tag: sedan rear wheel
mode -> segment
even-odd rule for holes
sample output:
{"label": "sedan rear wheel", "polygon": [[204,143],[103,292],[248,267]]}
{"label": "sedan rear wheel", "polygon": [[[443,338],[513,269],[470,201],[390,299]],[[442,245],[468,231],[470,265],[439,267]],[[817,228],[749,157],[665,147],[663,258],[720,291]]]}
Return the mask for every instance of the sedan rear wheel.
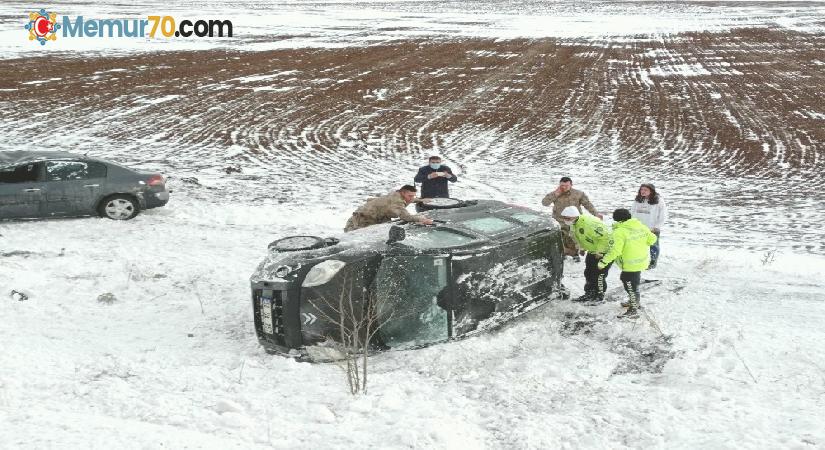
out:
{"label": "sedan rear wheel", "polygon": [[102,202],[100,210],[102,216],[108,217],[113,220],[127,220],[131,219],[137,215],[139,211],[138,203],[132,198],[125,196],[115,196],[107,199]]}

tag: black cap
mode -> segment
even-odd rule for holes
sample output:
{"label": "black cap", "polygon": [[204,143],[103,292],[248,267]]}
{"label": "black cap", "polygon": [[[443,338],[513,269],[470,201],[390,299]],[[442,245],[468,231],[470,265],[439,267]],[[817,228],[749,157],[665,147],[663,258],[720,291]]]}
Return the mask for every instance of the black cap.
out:
{"label": "black cap", "polygon": [[614,221],[618,222],[622,222],[628,220],[632,217],[630,211],[626,209],[621,208],[614,211],[612,216]]}

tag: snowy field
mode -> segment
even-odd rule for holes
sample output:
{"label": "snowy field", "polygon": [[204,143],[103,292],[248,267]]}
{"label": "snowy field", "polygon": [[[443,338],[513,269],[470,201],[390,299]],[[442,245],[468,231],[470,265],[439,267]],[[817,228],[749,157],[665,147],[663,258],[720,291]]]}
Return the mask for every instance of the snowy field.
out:
{"label": "snowy field", "polygon": [[[42,6],[18,1],[4,1],[0,6],[0,58],[25,58],[71,52],[119,54],[137,51],[188,50],[219,48],[238,48],[248,51],[303,47],[329,47],[371,45],[421,38],[458,38],[477,37],[500,39],[553,37],[574,40],[613,39],[626,40],[643,35],[660,37],[685,32],[726,30],[735,27],[766,26],[806,32],[822,32],[825,28],[825,2],[819,1],[661,1],[563,1],[524,0],[516,2],[492,0],[455,1],[425,0],[305,0],[265,2],[214,0],[163,2],[156,0],[142,0],[113,4],[98,0],[84,1],[55,0]],[[233,39],[116,39],[116,45],[109,39],[63,39],[61,43],[32,51],[32,46],[24,45],[27,35],[22,29],[27,14],[42,7],[62,15],[104,19],[141,17],[152,14],[173,16],[179,21],[186,18],[215,18],[232,20],[236,30]]]}
{"label": "snowy field", "polygon": [[[95,218],[0,223],[0,448],[716,448],[825,448],[825,231],[825,157],[825,4],[814,2],[521,2],[517,4],[438,2],[286,2],[263,7],[248,2],[197,2],[197,14],[232,15],[240,34],[232,42],[177,42],[62,48],[60,41],[32,49],[19,29],[31,4],[3,2],[0,12],[0,151],[58,147],[164,172],[173,191],[170,204],[123,223]],[[551,303],[491,334],[446,345],[374,356],[368,394],[352,398],[337,366],[300,363],[265,354],[255,339],[248,279],[272,240],[291,234],[336,235],[362,198],[408,183],[430,153],[441,153],[460,176],[451,193],[457,198],[492,198],[537,208],[562,175],[570,175],[604,213],[628,205],[639,183],[653,181],[668,201],[672,217],[662,235],[662,260],[646,277],[665,280],[663,286],[643,292],[642,302],[666,335],[663,339],[645,320],[617,321],[618,304],[588,307],[566,302]],[[167,7],[156,1],[113,6],[98,1],[54,4],[59,13],[118,17],[153,12],[195,16],[193,3]],[[564,282],[576,296],[582,292],[582,264],[568,263]],[[29,295],[25,302],[9,295],[14,289]],[[618,271],[612,271],[608,287],[618,287]],[[97,301],[106,292],[117,298],[111,303]],[[15,58],[38,56],[40,65]]]}

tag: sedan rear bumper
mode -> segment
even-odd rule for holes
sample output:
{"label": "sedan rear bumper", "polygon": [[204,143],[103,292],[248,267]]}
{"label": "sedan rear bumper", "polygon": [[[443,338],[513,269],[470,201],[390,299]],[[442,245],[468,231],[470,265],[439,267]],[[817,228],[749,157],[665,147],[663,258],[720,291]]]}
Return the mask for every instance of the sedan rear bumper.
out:
{"label": "sedan rear bumper", "polygon": [[149,209],[158,207],[162,207],[168,203],[170,197],[169,192],[165,190],[159,191],[147,191],[144,193],[145,209]]}

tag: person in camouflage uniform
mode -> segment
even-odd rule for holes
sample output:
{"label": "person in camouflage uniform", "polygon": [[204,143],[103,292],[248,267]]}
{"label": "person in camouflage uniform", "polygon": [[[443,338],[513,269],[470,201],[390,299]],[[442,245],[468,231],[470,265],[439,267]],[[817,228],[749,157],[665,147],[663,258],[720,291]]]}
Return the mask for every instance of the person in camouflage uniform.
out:
{"label": "person in camouflage uniform", "polygon": [[581,213],[582,207],[598,218],[603,220],[603,215],[598,212],[592,204],[585,193],[572,188],[572,179],[566,176],[561,178],[559,185],[554,191],[546,195],[541,202],[543,206],[553,206],[553,216],[561,226],[565,255],[578,259],[578,246],[571,234],[569,225],[565,224],[561,214],[564,209],[569,206],[575,206]]}
{"label": "person in camouflage uniform", "polygon": [[369,200],[355,211],[347,222],[344,232],[348,232],[372,225],[389,222],[394,218],[398,218],[410,222],[415,222],[426,225],[430,225],[434,222],[425,216],[421,215],[413,215],[408,212],[406,207],[415,200],[416,188],[410,185],[406,185],[397,190],[390,193],[384,196],[373,198]]}

